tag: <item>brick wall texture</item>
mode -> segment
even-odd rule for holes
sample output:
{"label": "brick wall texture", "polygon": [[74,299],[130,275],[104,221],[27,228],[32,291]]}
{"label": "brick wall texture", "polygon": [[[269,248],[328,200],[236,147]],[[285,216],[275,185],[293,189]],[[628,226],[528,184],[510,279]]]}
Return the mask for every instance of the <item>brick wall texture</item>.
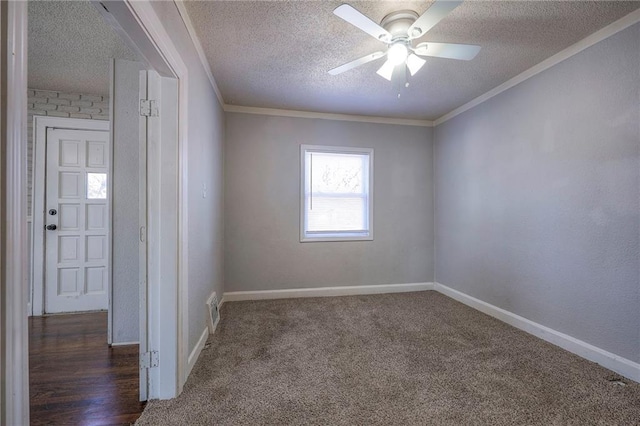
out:
{"label": "brick wall texture", "polygon": [[47,116],[83,119],[109,120],[109,98],[104,96],[96,95],[37,90],[35,89],[28,89],[28,130],[27,134],[28,164],[28,216],[32,215],[33,162],[33,116]]}

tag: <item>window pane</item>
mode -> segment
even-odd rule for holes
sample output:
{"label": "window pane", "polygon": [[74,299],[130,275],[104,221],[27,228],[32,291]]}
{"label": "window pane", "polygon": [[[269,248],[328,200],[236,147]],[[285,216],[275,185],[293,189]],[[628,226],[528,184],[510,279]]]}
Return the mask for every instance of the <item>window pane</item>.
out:
{"label": "window pane", "polygon": [[306,152],[306,180],[305,184],[306,226],[306,232],[347,231],[368,231],[368,178],[369,154],[338,153],[328,152]]}
{"label": "window pane", "polygon": [[107,199],[107,173],[87,173],[87,199]]}
{"label": "window pane", "polygon": [[362,194],[364,190],[363,177],[363,161],[366,156],[362,155],[327,153],[308,153],[311,157],[312,188],[311,189],[313,193],[355,193]]}
{"label": "window pane", "polygon": [[349,197],[316,197],[313,197],[313,208],[308,211],[308,223],[307,230],[312,232],[323,231],[363,231],[367,229],[366,225],[365,213],[367,209],[365,198]]}

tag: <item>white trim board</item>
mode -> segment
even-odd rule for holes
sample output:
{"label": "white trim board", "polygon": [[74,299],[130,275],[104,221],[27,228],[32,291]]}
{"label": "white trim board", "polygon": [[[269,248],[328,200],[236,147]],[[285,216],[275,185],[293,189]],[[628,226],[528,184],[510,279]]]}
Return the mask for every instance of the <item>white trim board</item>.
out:
{"label": "white trim board", "polygon": [[224,302],[277,299],[319,297],[328,297],[358,295],[397,293],[433,290],[434,287],[433,283],[427,282],[422,283],[391,284],[383,285],[349,286],[334,287],[306,288],[273,290],[225,292],[222,301]]}
{"label": "white trim board", "polygon": [[[205,345],[209,335],[213,335],[216,330],[221,318],[221,315],[220,318],[213,326],[213,328],[210,332],[208,325],[204,329],[198,341],[193,349],[190,353],[188,357],[187,367],[186,372],[186,377],[188,378],[203,349]],[[207,300],[207,305],[210,304],[214,296],[217,296],[214,290]],[[220,309],[225,300],[218,301],[217,310],[220,316]]]}
{"label": "white trim board", "polygon": [[640,8],[633,12],[601,29],[534,66],[478,97],[442,116],[434,121],[434,126],[437,126],[472,108],[513,87],[573,56],[590,47],[639,22],[640,22]]}
{"label": "white trim board", "polygon": [[328,113],[280,109],[243,106],[224,104],[224,112],[230,112],[284,117],[319,119],[342,121],[360,122],[396,125],[403,125],[425,127],[434,127],[434,122],[426,120],[408,119],[388,117],[382,117],[344,114]]}
{"label": "white trim board", "polygon": [[640,364],[609,352],[568,335],[547,327],[495,306],[436,282],[433,289],[438,292],[497,319],[579,356],[593,362],[635,381],[640,382]]}
{"label": "white trim board", "polygon": [[187,362],[186,375],[187,379],[190,376],[191,372],[201,353],[205,345],[209,335],[209,330],[206,326],[201,334],[199,339],[195,346],[189,355]]}
{"label": "white trim board", "polygon": [[28,301],[25,256],[27,252],[26,241],[27,234],[26,223],[27,163],[26,159],[27,81],[27,5],[23,2],[0,2],[0,53],[0,76],[3,82],[0,92],[0,143],[3,148],[0,157],[0,237],[0,331],[0,424],[29,424],[29,405],[27,305]]}

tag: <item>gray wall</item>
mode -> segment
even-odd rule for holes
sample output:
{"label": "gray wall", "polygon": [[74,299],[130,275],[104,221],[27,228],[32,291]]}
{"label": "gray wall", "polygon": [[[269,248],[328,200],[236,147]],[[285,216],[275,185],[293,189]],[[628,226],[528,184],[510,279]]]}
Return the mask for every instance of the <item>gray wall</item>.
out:
{"label": "gray wall", "polygon": [[640,361],[639,191],[640,25],[636,24],[478,106],[438,126],[435,131],[436,199],[436,281],[544,325],[634,361]]}
{"label": "gray wall", "polygon": [[212,88],[189,35],[174,2],[152,2],[152,6],[170,35],[188,69],[188,124],[186,128],[188,143],[187,152],[188,184],[188,238],[189,247],[188,292],[189,354],[193,350],[207,324],[208,313],[206,303],[207,298],[215,291],[220,301],[223,291],[223,251],[222,242],[223,230],[222,191],[223,173],[222,154],[224,134],[224,113]]}
{"label": "gray wall", "polygon": [[[432,132],[429,128],[298,118],[278,117],[233,113],[227,113],[225,149],[225,291],[239,291],[423,282],[431,282],[433,278],[433,227]],[[332,145],[374,148],[374,241],[300,243],[299,237],[300,172],[300,144]]]}
{"label": "gray wall", "polygon": [[112,201],[113,209],[112,232],[113,243],[112,252],[112,335],[113,343],[139,342],[139,245],[138,241],[139,223],[139,71],[145,68],[141,63],[123,60],[114,60],[113,113],[113,188]]}

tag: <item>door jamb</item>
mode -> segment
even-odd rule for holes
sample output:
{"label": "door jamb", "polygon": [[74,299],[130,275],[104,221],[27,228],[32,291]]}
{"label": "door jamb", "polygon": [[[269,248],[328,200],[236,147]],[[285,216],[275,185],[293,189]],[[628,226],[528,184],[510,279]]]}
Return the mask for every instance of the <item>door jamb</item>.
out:
{"label": "door jamb", "polygon": [[[30,285],[31,301],[31,315],[39,316],[44,314],[45,255],[45,243],[44,228],[46,213],[45,199],[46,177],[46,140],[47,128],[54,128],[74,130],[103,131],[110,132],[110,121],[87,119],[78,119],[44,116],[33,116],[33,161],[32,180],[33,184],[32,193],[32,249],[31,253],[32,265]],[[108,327],[109,331],[108,335],[110,344],[111,331],[112,287],[112,259],[110,254],[108,266],[109,271],[108,290],[109,296]],[[110,177],[107,183],[107,192],[112,195],[113,166],[112,155],[114,146],[109,146],[110,161],[109,168]],[[109,243],[112,248],[112,225],[113,219],[112,214],[109,218]],[[108,199],[108,210],[112,211],[112,197]]]}
{"label": "door jamb", "polygon": [[28,424],[29,416],[27,305],[28,301],[26,229],[26,143],[27,97],[27,2],[0,2],[0,189],[0,420],[0,424]]}
{"label": "door jamb", "polygon": [[[185,382],[188,363],[188,212],[187,152],[188,138],[188,70],[181,55],[150,2],[144,1],[125,0],[105,2],[110,13],[140,50],[142,54],[161,76],[176,78],[178,85],[177,101],[178,111],[177,158],[177,193],[175,207],[175,212],[178,219],[176,241],[163,240],[157,242],[160,248],[160,253],[165,253],[156,262],[176,262],[177,272],[161,277],[158,282],[148,282],[148,300],[157,302],[149,305],[148,310],[163,310],[158,323],[149,322],[149,329],[147,335],[149,348],[157,349],[160,357],[159,366],[150,370],[149,399],[169,399],[179,395]],[[175,330],[174,337],[154,338],[162,334],[161,330]],[[162,223],[163,216],[158,212],[149,211],[149,215],[156,215],[156,219]],[[155,184],[153,178],[149,176],[148,187]],[[174,152],[166,152],[167,158],[175,156]],[[172,253],[177,253],[177,258],[166,258]]]}

